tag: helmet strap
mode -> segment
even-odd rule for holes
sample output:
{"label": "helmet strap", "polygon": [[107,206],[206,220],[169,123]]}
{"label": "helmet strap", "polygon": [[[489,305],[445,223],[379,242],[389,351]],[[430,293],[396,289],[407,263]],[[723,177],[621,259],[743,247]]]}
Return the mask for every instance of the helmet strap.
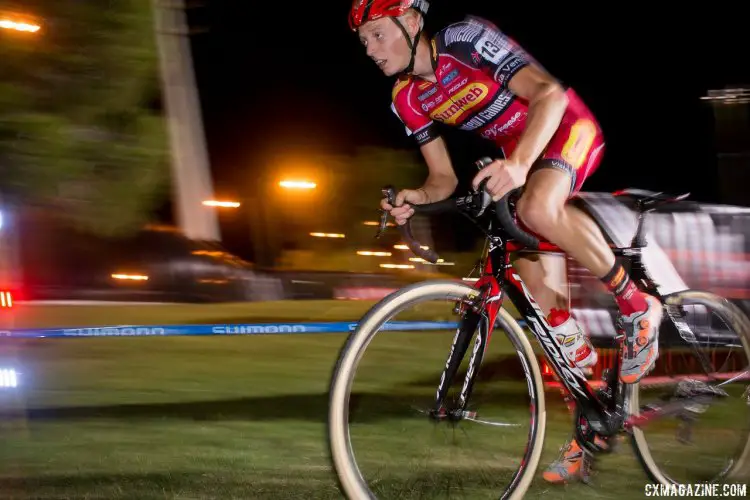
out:
{"label": "helmet strap", "polygon": [[408,45],[411,50],[411,56],[410,61],[408,65],[401,73],[410,73],[413,71],[414,67],[419,40],[422,32],[422,26],[417,32],[413,41],[412,40],[408,32],[401,22],[395,17],[390,17],[402,31],[405,37],[406,41]]}

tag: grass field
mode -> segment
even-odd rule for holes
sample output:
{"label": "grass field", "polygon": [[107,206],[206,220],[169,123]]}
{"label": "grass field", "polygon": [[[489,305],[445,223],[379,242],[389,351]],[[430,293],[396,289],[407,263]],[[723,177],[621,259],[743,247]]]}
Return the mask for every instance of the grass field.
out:
{"label": "grass field", "polygon": [[[1,394],[4,417],[0,422],[0,498],[50,498],[181,499],[209,498],[312,499],[341,498],[329,463],[325,430],[329,377],[345,336],[337,334],[283,336],[42,339],[3,344],[3,360],[21,368],[21,388]],[[363,302],[299,302],[210,306],[77,307],[28,307],[18,311],[16,327],[306,320],[356,320],[372,303]],[[446,348],[427,334],[408,334],[408,340],[392,333],[382,340],[373,367],[383,363],[381,386],[370,386],[370,394],[403,390],[399,397],[424,384],[433,392],[437,368],[430,362],[419,363],[417,359],[445,361]],[[527,498],[641,498],[647,480],[627,445],[600,460],[593,485],[548,486],[538,479]],[[410,429],[398,436],[383,437],[394,421],[377,414],[363,423],[355,437],[372,453],[371,464],[397,465],[420,440]],[[554,458],[569,432],[569,418],[558,393],[548,393],[548,435],[542,468]],[[450,472],[471,484],[477,471],[447,459],[429,469],[424,481]],[[529,412],[509,386],[501,408],[509,419],[517,419]],[[387,480],[396,481],[404,470],[392,466],[383,488],[392,491]],[[505,349],[499,336],[493,338],[495,353],[500,357]],[[520,438],[506,435],[496,443],[513,444]],[[493,442],[491,436],[480,441],[490,454]]]}

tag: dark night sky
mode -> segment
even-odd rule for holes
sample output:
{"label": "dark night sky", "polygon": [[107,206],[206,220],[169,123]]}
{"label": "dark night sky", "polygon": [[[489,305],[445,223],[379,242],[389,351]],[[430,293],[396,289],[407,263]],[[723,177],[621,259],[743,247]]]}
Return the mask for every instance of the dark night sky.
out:
{"label": "dark night sky", "polygon": [[[586,186],[586,190],[611,190],[629,187],[674,191],[691,191],[695,199],[711,201],[717,199],[713,143],[712,109],[699,99],[709,89],[735,84],[750,84],[747,61],[748,43],[743,40],[740,16],[713,4],[695,4],[700,10],[689,10],[684,2],[667,17],[631,3],[598,5],[594,10],[572,2],[518,2],[478,1],[469,3],[435,0],[426,29],[433,31],[468,14],[483,15],[517,40],[555,76],[573,86],[598,116],[607,136],[607,149],[602,166]],[[243,0],[211,0],[190,13],[192,25],[209,27],[209,33],[193,35],[194,60],[215,181],[218,193],[248,181],[269,155],[281,151],[343,151],[365,144],[402,148],[415,147],[389,108],[392,79],[384,77],[366,56],[347,23],[349,0],[323,0],[316,2],[288,2],[264,11],[269,3]],[[478,148],[490,146],[462,132],[448,129],[445,135],[459,168],[482,154]],[[674,16],[685,16],[681,25]]]}

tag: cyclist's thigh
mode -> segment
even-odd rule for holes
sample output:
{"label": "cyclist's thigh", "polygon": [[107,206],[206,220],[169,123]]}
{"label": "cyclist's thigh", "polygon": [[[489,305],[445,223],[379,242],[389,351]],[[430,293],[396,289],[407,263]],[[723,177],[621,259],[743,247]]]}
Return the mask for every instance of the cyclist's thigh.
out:
{"label": "cyclist's thigh", "polygon": [[528,177],[537,170],[550,168],[562,171],[568,174],[571,179],[570,196],[579,191],[587,178],[592,175],[599,165],[604,151],[604,143],[602,131],[593,116],[579,114],[575,116],[566,115],[558,129],[540,158],[532,167]]}

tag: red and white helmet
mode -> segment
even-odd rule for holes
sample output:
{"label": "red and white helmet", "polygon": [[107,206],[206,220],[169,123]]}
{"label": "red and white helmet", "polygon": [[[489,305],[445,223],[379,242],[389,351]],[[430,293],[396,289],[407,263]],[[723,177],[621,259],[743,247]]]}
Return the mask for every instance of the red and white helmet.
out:
{"label": "red and white helmet", "polygon": [[398,17],[404,14],[408,9],[413,8],[425,16],[429,8],[429,2],[425,0],[354,0],[349,17],[349,22],[350,28],[354,31],[367,22],[384,17]]}

